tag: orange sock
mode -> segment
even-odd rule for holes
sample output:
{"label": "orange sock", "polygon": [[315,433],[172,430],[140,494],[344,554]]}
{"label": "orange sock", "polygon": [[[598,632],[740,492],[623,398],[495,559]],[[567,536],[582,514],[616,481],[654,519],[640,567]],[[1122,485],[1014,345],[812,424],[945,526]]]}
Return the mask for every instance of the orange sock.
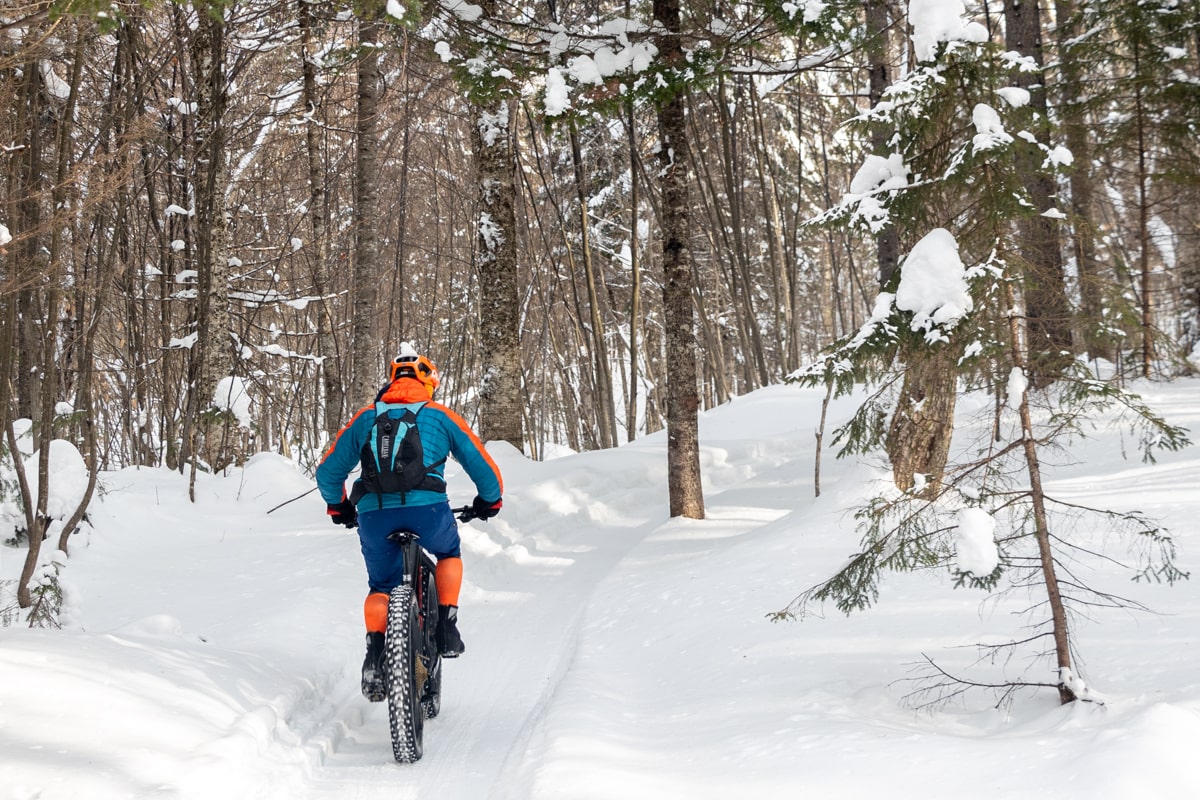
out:
{"label": "orange sock", "polygon": [[390,595],[380,592],[369,593],[364,603],[364,619],[367,632],[386,632],[387,624],[387,615]]}
{"label": "orange sock", "polygon": [[438,590],[438,601],[440,605],[448,605],[457,606],[461,589],[463,573],[462,559],[457,557],[452,557],[438,560],[435,576]]}

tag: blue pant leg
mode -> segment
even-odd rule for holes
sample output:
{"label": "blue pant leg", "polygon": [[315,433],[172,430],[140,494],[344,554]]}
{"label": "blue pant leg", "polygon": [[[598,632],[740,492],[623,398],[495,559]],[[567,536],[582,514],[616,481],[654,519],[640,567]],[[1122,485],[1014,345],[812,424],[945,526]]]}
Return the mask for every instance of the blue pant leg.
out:
{"label": "blue pant leg", "polygon": [[398,544],[387,539],[388,535],[402,526],[395,525],[389,513],[390,509],[360,513],[358,518],[359,524],[358,531],[361,550],[366,566],[370,591],[375,592],[390,593],[392,589],[403,583],[404,575],[403,550]]}
{"label": "blue pant leg", "polygon": [[461,556],[461,542],[455,518],[448,502],[444,502],[422,507],[427,510],[422,521],[421,545],[438,559]]}
{"label": "blue pant leg", "polygon": [[401,547],[386,537],[395,530],[408,530],[417,534],[422,547],[438,558],[459,557],[461,553],[460,540],[455,519],[447,502],[425,505],[396,507],[364,512],[359,515],[359,538],[368,574],[368,580],[371,591],[388,593],[404,581],[403,551]]}

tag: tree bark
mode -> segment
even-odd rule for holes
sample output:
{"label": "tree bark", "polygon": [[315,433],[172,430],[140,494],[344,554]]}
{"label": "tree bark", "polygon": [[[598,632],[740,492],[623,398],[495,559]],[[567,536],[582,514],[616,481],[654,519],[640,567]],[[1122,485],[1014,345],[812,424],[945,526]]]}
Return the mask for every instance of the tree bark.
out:
{"label": "tree bark", "polygon": [[[1061,704],[1066,704],[1077,698],[1062,679],[1063,670],[1070,670],[1072,666],[1068,621],[1059,583],[1057,579],[1040,468],[1040,461],[1027,391],[1021,397],[1018,411],[1021,424],[1022,445],[1030,484],[1030,494],[1034,515],[1035,533],[1039,554],[1039,564],[1051,614],[1052,632],[1059,675],[1058,690]],[[1027,372],[1029,365],[1021,346],[1021,324],[1018,314],[1010,314],[1010,354],[1014,366]],[[1010,309],[1017,306],[1010,285],[1007,298]]]}
{"label": "tree bark", "polygon": [[[657,109],[660,138],[662,216],[661,231],[664,282],[663,293],[667,370],[668,480],[670,515],[701,519],[705,513],[700,471],[698,424],[699,399],[696,377],[696,347],[691,254],[688,239],[690,232],[690,202],[687,168],[690,158],[686,119],[685,86],[676,85]],[[685,65],[680,37],[681,21],[679,0],[653,0],[654,22],[663,29],[654,36],[660,57],[666,65],[682,71]],[[683,76],[676,74],[673,81],[681,81]]]}
{"label": "tree bark", "polygon": [[380,101],[383,89],[378,42],[382,33],[382,25],[375,15],[377,8],[359,21],[359,49],[357,65],[357,105],[356,109],[354,203],[354,260],[351,296],[352,314],[350,340],[351,362],[349,389],[352,405],[372,398],[385,377],[378,349],[375,313],[378,281],[380,272],[378,183],[379,179],[378,158],[379,140],[378,121]]}
{"label": "tree bark", "polygon": [[480,434],[484,440],[506,441],[522,452],[524,438],[521,395],[521,368],[519,330],[520,312],[517,274],[513,134],[510,118],[513,103],[501,97],[488,106],[478,103],[472,105],[472,141],[478,170],[479,202],[477,264],[479,274],[481,341],[484,375],[481,390]]}
{"label": "tree bark", "polygon": [[1056,0],[1056,32],[1059,55],[1059,93],[1061,100],[1056,109],[1068,149],[1073,155],[1073,164],[1069,177],[1072,242],[1078,278],[1082,319],[1077,328],[1079,345],[1093,358],[1115,359],[1115,350],[1112,335],[1104,332],[1102,321],[1105,280],[1096,253],[1096,213],[1093,184],[1092,151],[1090,138],[1093,134],[1081,106],[1086,95],[1084,69],[1069,45],[1083,33],[1078,0]]}
{"label": "tree bark", "polygon": [[629,352],[630,372],[628,402],[626,412],[627,442],[635,441],[637,434],[638,404],[640,375],[638,360],[639,356],[638,337],[641,321],[641,268],[639,226],[639,177],[636,133],[637,128],[633,102],[629,101],[626,106],[628,143],[630,159],[630,257],[631,283],[629,327]]}
{"label": "tree bark", "polygon": [[[1141,376],[1149,379],[1153,373],[1155,353],[1154,348],[1154,314],[1151,254],[1152,243],[1149,229],[1150,219],[1148,148],[1146,129],[1147,111],[1143,102],[1141,81],[1134,81],[1135,93],[1135,106],[1134,111],[1137,149],[1135,174],[1137,195],[1139,308],[1141,319]],[[1133,40],[1133,53],[1135,74],[1140,74],[1142,54],[1138,38]]]}
{"label": "tree bark", "polygon": [[600,448],[610,448],[616,445],[615,399],[608,348],[605,335],[606,331],[601,312],[596,273],[593,262],[590,235],[591,224],[588,207],[588,193],[575,122],[571,120],[568,124],[577,199],[580,207],[580,225],[581,247],[589,309],[590,335],[594,345],[594,367],[596,378],[596,401]]}
{"label": "tree bark", "polygon": [[906,366],[899,399],[889,427],[886,443],[896,485],[904,492],[917,487],[917,474],[925,476],[925,487],[921,492],[930,496],[936,495],[944,476],[953,430],[953,420],[957,397],[956,366],[957,358],[955,350],[947,342],[934,345],[907,343],[901,347],[899,358]]}
{"label": "tree bark", "polygon": [[305,148],[308,172],[310,236],[314,253],[313,284],[319,299],[316,315],[317,333],[316,353],[322,360],[320,369],[323,389],[323,421],[325,434],[331,438],[343,422],[344,391],[340,369],[340,349],[334,333],[333,301],[330,295],[330,252],[325,175],[322,156],[320,130],[316,120],[320,104],[317,69],[314,61],[318,48],[313,29],[314,23],[311,4],[308,0],[298,0],[297,4],[301,41],[303,97],[308,117],[305,127]]}
{"label": "tree bark", "polygon": [[[869,82],[869,100],[872,108],[876,107],[883,98],[884,92],[891,83],[889,53],[889,32],[891,25],[888,3],[884,0],[867,0],[866,8],[868,68]],[[887,287],[899,263],[899,239],[895,225],[890,225],[876,235],[876,246],[878,262],[878,281],[881,288]],[[875,126],[872,131],[871,142],[874,153],[884,158],[888,157],[888,132],[881,126]]]}
{"label": "tree bark", "polygon": [[[1022,259],[1026,266],[1023,281],[1030,339],[1030,378],[1035,385],[1044,385],[1052,381],[1072,357],[1071,312],[1066,292],[1058,222],[1042,214],[1054,205],[1055,179],[1041,167],[1045,155],[1035,144],[1020,140],[1018,157],[1025,188],[1034,207],[1032,215],[1021,222]],[[1005,0],[1006,47],[1033,59],[1039,68],[1035,72],[1018,71],[1013,84],[1030,92],[1028,127],[1040,142],[1045,142],[1049,133],[1039,0]]]}
{"label": "tree bark", "polygon": [[202,455],[214,471],[223,469],[235,459],[230,415],[210,412],[218,382],[233,373],[233,349],[230,334],[228,219],[225,197],[229,181],[226,126],[225,24],[221,16],[223,6],[196,1],[197,24],[193,41],[197,118],[194,174],[196,225],[196,264],[198,275],[197,342],[192,349],[193,363],[189,405],[193,421],[192,477],[194,482],[196,459]]}
{"label": "tree bark", "polygon": [[[480,389],[481,404],[480,435],[486,441],[505,441],[524,452],[524,407],[521,394],[520,308],[517,264],[516,195],[515,191],[516,161],[513,117],[515,103],[494,86],[491,99],[473,98],[470,107],[471,138],[479,186],[478,204],[476,264],[479,277],[480,307],[480,346],[482,351],[483,377]],[[496,0],[482,0],[485,15],[496,14]]]}

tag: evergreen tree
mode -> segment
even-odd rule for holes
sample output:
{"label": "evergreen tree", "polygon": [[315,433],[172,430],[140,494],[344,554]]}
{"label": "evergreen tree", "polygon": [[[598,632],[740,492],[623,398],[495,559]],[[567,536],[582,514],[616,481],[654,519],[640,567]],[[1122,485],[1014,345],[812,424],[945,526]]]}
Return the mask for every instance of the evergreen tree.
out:
{"label": "evergreen tree", "polygon": [[[1027,131],[1022,121],[1031,95],[1013,78],[1034,66],[991,43],[982,28],[965,23],[948,30],[939,18],[934,37],[920,25],[930,19],[914,14],[914,41],[920,66],[893,86],[859,124],[889,126],[894,152],[869,155],[845,198],[822,221],[853,225],[870,234],[897,225],[905,255],[890,290],[880,294],[869,324],[834,348],[800,380],[834,385],[843,392],[862,378],[879,388],[838,435],[845,453],[863,453],[885,444],[892,463],[894,482],[857,513],[864,533],[860,551],[836,575],[807,591],[782,615],[801,614],[809,603],[829,600],[848,613],[874,603],[883,572],[949,566],[960,584],[994,590],[1004,578],[1014,587],[1036,587],[1046,595],[1036,637],[1000,647],[1049,642],[1039,653],[1051,657],[1057,670],[1053,682],[1018,680],[1004,684],[1053,685],[1064,703],[1087,695],[1074,670],[1070,611],[1104,598],[1119,605],[1133,605],[1072,578],[1061,580],[1064,559],[1095,551],[1095,544],[1067,534],[1082,513],[1097,514],[1109,529],[1127,534],[1130,547],[1142,556],[1138,577],[1171,581],[1185,576],[1173,563],[1174,543],[1152,522],[1135,515],[1058,507],[1042,485],[1042,449],[1071,441],[1087,418],[1123,410],[1131,427],[1141,433],[1148,454],[1157,446],[1175,450],[1187,443],[1183,431],[1166,423],[1137,399],[1071,361],[1054,358],[1033,366],[1046,339],[1032,335],[1022,296],[1029,270],[1020,221],[1043,211],[1030,198],[1028,144],[1044,153],[1043,170],[1068,162],[1067,153]],[[989,388],[998,402],[990,436],[950,461],[954,408],[960,379],[964,388]],[[996,555],[981,565],[955,560],[979,518],[986,521],[986,541]],[[1037,390],[1030,378],[1047,363],[1059,363],[1051,381]],[[903,380],[889,426],[887,396],[898,379]],[[898,358],[905,374],[897,377],[891,365]]]}

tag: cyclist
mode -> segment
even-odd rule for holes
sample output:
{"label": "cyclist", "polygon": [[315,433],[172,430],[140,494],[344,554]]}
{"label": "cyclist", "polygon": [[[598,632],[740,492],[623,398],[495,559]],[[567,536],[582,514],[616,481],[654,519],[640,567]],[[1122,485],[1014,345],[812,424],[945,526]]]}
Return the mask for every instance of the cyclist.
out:
{"label": "cyclist", "polygon": [[[471,507],[477,517],[487,521],[501,510],[503,485],[500,471],[475,433],[461,416],[432,399],[441,379],[433,363],[405,341],[389,366],[388,383],[379,391],[375,402],[360,409],[335,437],[316,470],[317,484],[333,523],[353,527],[356,523],[368,575],[369,592],[364,603],[367,649],[362,672],[362,693],[373,701],[385,697],[382,663],[390,591],[403,581],[404,569],[401,546],[386,537],[401,528],[417,533],[422,546],[435,557],[439,612],[436,640],[443,657],[455,658],[466,650],[457,627],[457,612],[463,572],[457,524],[448,502],[443,474],[445,459],[452,454],[473,481],[477,492]],[[376,435],[376,415],[389,413],[382,403],[413,410],[424,470],[418,485],[405,491],[384,491],[372,473],[378,465],[370,447]],[[345,479],[361,463],[368,478],[356,478],[350,496],[345,493]]]}

